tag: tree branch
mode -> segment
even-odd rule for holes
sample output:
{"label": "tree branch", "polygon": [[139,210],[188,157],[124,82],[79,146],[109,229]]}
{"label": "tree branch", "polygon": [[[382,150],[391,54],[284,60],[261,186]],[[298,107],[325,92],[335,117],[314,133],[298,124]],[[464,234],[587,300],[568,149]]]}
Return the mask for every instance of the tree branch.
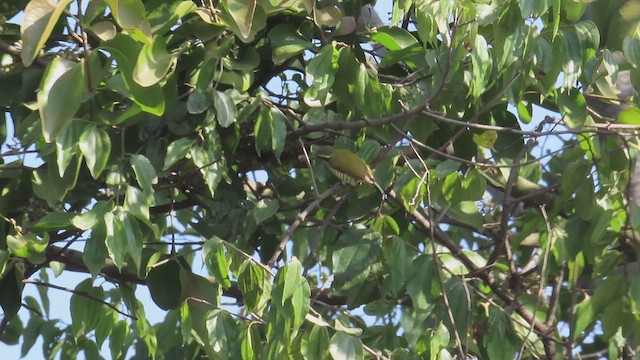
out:
{"label": "tree branch", "polygon": [[290,238],[293,233],[298,227],[315,208],[317,208],[322,201],[331,195],[337,190],[340,185],[341,184],[337,183],[336,184],[322,193],[312,202],[299,214],[294,222],[290,225],[271,258],[268,263],[268,267],[274,268],[277,261],[280,255],[284,251],[286,244]]}
{"label": "tree branch", "polygon": [[517,303],[517,300],[513,297],[498,284],[493,279],[487,269],[480,269],[463,253],[461,248],[449,238],[449,236],[437,227],[432,225],[430,221],[418,210],[410,210],[405,206],[402,198],[394,191],[390,191],[388,196],[392,199],[409,215],[414,218],[427,234],[433,234],[434,240],[448,249],[454,257],[458,259],[473,275],[488,285],[497,296],[509,306],[513,306],[514,310],[528,322],[533,324],[536,331],[543,336],[547,336],[551,330],[549,327],[537,320],[535,314],[523,306]]}
{"label": "tree branch", "polygon": [[72,289],[48,283],[44,283],[36,280],[25,279],[21,281],[26,284],[34,284],[34,285],[47,287],[72,293],[76,295],[82,296],[105,305],[122,315],[130,318],[135,320],[139,320],[134,315],[128,314],[120,310],[115,306],[84,291],[79,291]]}

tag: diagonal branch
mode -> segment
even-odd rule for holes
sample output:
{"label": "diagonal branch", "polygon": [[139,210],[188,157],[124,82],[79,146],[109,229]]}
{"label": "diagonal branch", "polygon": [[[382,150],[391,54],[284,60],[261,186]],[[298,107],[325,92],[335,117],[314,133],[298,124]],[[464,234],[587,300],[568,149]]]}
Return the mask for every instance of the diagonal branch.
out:
{"label": "diagonal branch", "polygon": [[287,243],[291,237],[293,233],[298,227],[301,223],[305,221],[307,216],[316,208],[317,208],[322,201],[333,194],[341,184],[337,183],[336,184],[322,193],[301,212],[293,223],[289,227],[286,232],[268,263],[269,267],[274,268],[277,261],[279,257],[284,250]]}
{"label": "diagonal branch", "polygon": [[84,291],[79,291],[72,289],[48,283],[41,282],[36,280],[29,279],[25,279],[21,281],[26,284],[33,284],[38,286],[42,286],[64,291],[72,293],[76,295],[82,296],[97,302],[101,303],[117,312],[122,315],[130,318],[134,320],[138,320],[136,316],[126,313],[120,310],[115,306],[111,304]]}
{"label": "diagonal branch", "polygon": [[392,190],[387,194],[410,216],[420,225],[427,234],[433,234],[433,239],[449,250],[452,256],[456,258],[475,276],[483,282],[503,301],[508,305],[513,307],[515,312],[524,318],[527,323],[531,323],[539,334],[546,337],[553,329],[538,320],[533,312],[518,303],[516,299],[512,296],[498,283],[493,278],[486,268],[481,269],[473,263],[469,257],[463,253],[461,248],[444,232],[440,229],[432,224],[419,210],[411,210],[406,207],[401,197]]}

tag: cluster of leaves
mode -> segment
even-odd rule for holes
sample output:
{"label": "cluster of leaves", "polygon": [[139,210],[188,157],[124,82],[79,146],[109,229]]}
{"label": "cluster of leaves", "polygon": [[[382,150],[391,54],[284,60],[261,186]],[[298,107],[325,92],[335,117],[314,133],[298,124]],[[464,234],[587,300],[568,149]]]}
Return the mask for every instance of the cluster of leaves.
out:
{"label": "cluster of leaves", "polygon": [[[1,132],[6,144],[0,171],[0,301],[3,311],[0,340],[11,345],[21,341],[24,356],[40,336],[46,357],[74,358],[83,350],[87,358],[98,358],[106,343],[113,357],[194,358],[265,358],[356,359],[365,357],[444,359],[471,354],[492,359],[571,357],[577,347],[586,353],[607,351],[611,358],[634,351],[640,319],[640,276],[618,270],[634,259],[640,215],[628,194],[639,109],[628,98],[614,119],[593,110],[593,102],[614,102],[619,95],[618,78],[627,73],[631,84],[640,85],[640,43],[637,0],[597,1],[590,5],[594,20],[581,20],[591,0],[394,1],[389,26],[374,26],[368,1],[230,0],[193,2],[174,0],[31,0],[0,5],[0,82],[0,102],[5,116]],[[383,202],[373,186],[339,186],[324,164],[312,156],[316,144],[350,149],[372,165],[377,182],[388,191]],[[86,272],[86,279],[73,287],[70,307],[72,324],[64,324],[50,311],[48,289],[63,290],[45,270]],[[137,286],[147,286],[156,305],[167,311],[165,321],[152,325],[135,293]],[[534,119],[533,108],[558,112],[557,118]],[[41,299],[21,295],[25,286],[37,286]],[[4,21],[23,9],[21,26]],[[206,275],[193,265],[195,255],[202,258]],[[20,307],[28,309],[28,320],[18,315]],[[234,299],[236,306],[222,305],[222,299]],[[12,124],[13,138],[7,139],[7,124]],[[543,152],[548,137],[552,151]]]}

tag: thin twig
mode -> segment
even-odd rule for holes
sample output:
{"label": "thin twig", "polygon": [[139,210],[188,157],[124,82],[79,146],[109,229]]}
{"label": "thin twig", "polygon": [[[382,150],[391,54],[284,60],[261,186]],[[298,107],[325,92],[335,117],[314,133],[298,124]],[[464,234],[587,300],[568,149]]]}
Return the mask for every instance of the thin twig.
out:
{"label": "thin twig", "polygon": [[325,214],[323,221],[318,230],[312,241],[310,248],[309,254],[306,259],[304,267],[303,276],[306,277],[310,266],[312,262],[317,256],[316,250],[320,241],[325,234],[325,230],[337,212],[347,199],[347,197],[341,197],[336,203],[329,212]]}
{"label": "thin twig", "polygon": [[340,184],[336,182],[336,184],[322,193],[312,202],[299,214],[294,222],[290,225],[271,258],[268,263],[268,267],[274,268],[277,261],[279,257],[284,250],[287,243],[291,237],[293,233],[301,223],[305,221],[307,216],[325,199],[330,196],[339,188]]}
{"label": "thin twig", "polygon": [[433,223],[424,216],[418,209],[412,210],[406,207],[402,198],[392,190],[389,193],[389,198],[393,199],[410,217],[414,219],[424,232],[431,234],[431,237],[450,251],[452,256],[458,259],[469,271],[473,275],[489,286],[495,295],[507,304],[513,307],[516,313],[523,317],[529,323],[534,322],[535,330],[542,336],[546,336],[550,330],[544,323],[539,322],[536,318],[535,313],[518,303],[500,284],[496,283],[492,276],[487,272],[487,268],[481,269],[476,265],[448,235],[438,228],[432,226]]}
{"label": "thin twig", "polygon": [[302,139],[298,139],[301,147],[303,151],[306,164],[310,172],[311,178],[316,196],[320,196],[318,189],[317,183],[315,178],[310,160],[310,158],[305,145]]}
{"label": "thin twig", "polygon": [[84,291],[79,291],[72,289],[52,284],[29,279],[25,279],[21,281],[26,284],[33,284],[38,286],[42,286],[55,289],[64,291],[80,296],[82,296],[95,301],[101,303],[115,311],[120,314],[134,320],[138,320],[136,316],[126,313],[120,310],[115,306]]}
{"label": "thin twig", "polygon": [[[546,225],[547,236],[541,270],[539,288],[538,292],[543,292],[546,284],[548,262],[551,251],[554,247],[555,240],[551,225],[545,205],[541,205],[540,208],[542,214]],[[553,326],[555,317],[555,310],[558,303],[559,293],[561,288],[564,275],[564,268],[562,268],[561,272],[554,280],[554,285],[549,307],[545,323],[550,329]],[[547,339],[543,339],[543,343],[546,355],[549,360],[553,359],[555,354],[555,343],[550,341]],[[541,294],[538,294],[538,300]]]}

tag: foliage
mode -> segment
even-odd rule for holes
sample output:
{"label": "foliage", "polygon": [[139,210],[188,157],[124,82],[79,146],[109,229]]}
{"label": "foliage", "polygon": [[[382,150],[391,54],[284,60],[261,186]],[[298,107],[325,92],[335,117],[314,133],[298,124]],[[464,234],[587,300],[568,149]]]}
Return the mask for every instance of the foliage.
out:
{"label": "foliage", "polygon": [[[13,1],[0,5],[0,101],[4,116],[1,134],[5,144],[0,165],[0,304],[3,310],[0,340],[8,344],[21,343],[24,356],[39,337],[46,358],[100,357],[185,358],[339,359],[446,359],[469,354],[486,359],[567,358],[577,351],[606,353],[611,358],[635,353],[640,323],[640,276],[624,269],[636,256],[640,214],[629,190],[639,122],[634,91],[623,99],[624,111],[606,116],[595,108],[618,103],[623,74],[639,88],[640,44],[637,0],[599,1],[589,5],[594,21],[582,19],[589,0],[394,1],[389,27],[361,20],[368,1],[230,0],[215,1],[119,0]],[[377,182],[388,191],[383,203],[373,185],[344,186],[312,152],[321,144],[352,150],[371,165]],[[167,312],[164,322],[152,325],[134,291],[146,285],[156,305]],[[49,295],[72,288],[70,325],[57,320],[57,309],[49,309]],[[86,273],[83,282],[61,287],[46,269]],[[41,298],[21,295],[25,287],[37,287]],[[22,25],[5,22],[22,9]],[[16,316],[21,306],[29,310],[28,316]]]}

